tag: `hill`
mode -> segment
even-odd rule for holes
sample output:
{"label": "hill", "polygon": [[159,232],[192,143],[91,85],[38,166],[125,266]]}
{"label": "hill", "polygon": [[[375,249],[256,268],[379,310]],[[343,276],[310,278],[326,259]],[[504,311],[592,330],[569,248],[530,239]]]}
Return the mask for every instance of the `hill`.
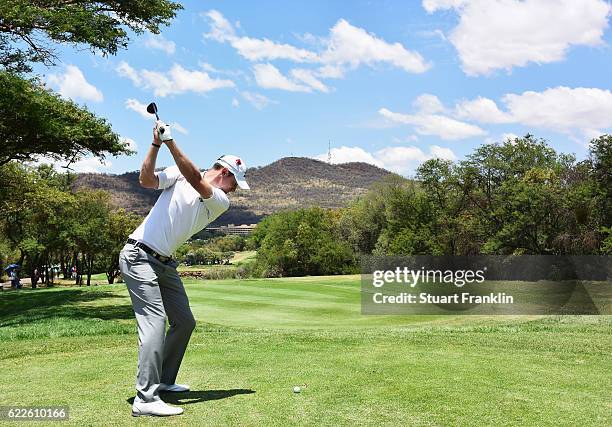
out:
{"label": "hill", "polygon": [[[293,209],[314,206],[329,208],[342,207],[359,195],[365,193],[372,184],[391,173],[388,171],[366,163],[357,162],[333,165],[314,159],[298,157],[286,157],[263,167],[248,168],[247,179],[251,187],[251,191],[238,191],[230,196],[232,203],[230,210],[219,218],[213,225],[254,223],[259,221],[263,216],[285,209]],[[111,192],[113,202],[116,206],[145,215],[157,199],[159,191],[142,188],[138,182],[138,172],[130,172],[119,175],[83,173],[78,175],[74,185],[75,189],[83,188],[102,189]]]}

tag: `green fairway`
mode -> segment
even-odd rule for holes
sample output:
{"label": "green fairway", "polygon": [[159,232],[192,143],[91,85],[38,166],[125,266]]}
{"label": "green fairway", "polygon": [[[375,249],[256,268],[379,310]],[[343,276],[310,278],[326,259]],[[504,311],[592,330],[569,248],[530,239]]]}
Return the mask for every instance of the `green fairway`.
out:
{"label": "green fairway", "polygon": [[[131,419],[129,399],[134,395],[137,347],[137,337],[130,301],[124,285],[13,291],[0,294],[0,355],[3,364],[0,379],[0,405],[69,405],[71,425],[112,425],[160,422],[175,425],[492,425],[612,425],[612,316],[498,317],[462,316],[361,316],[358,276],[208,281],[185,280],[197,325],[177,381],[190,384],[193,392],[164,396],[167,401],[184,406],[185,414],[168,419]],[[295,385],[303,387],[300,395],[291,392]]]}

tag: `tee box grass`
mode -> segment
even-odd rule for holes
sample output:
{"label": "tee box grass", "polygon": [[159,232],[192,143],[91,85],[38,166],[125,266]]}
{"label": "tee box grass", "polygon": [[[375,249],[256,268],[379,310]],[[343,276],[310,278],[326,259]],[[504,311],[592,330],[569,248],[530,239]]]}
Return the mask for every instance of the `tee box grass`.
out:
{"label": "tee box grass", "polygon": [[[134,391],[138,341],[129,297],[124,284],[77,288],[59,288],[5,292],[0,295],[0,355],[3,364],[0,379],[0,405],[32,406],[61,405],[69,406],[69,425],[122,425],[136,423],[162,422],[172,425],[471,425],[612,425],[612,316],[361,316],[359,276],[207,281],[184,280],[197,324],[176,382],[191,384],[192,392],[162,396],[170,403],[183,406],[185,414],[167,419],[131,419],[130,404]],[[295,386],[301,387],[301,393],[292,393]]]}

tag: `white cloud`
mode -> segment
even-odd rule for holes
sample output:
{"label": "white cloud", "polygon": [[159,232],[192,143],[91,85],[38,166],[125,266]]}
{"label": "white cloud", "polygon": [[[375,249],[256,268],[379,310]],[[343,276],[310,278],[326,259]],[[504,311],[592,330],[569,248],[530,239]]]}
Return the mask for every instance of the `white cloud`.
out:
{"label": "white cloud", "polygon": [[268,63],[266,64],[257,64],[253,66],[253,70],[256,81],[260,87],[268,89],[279,89],[296,92],[310,92],[311,88],[307,86],[301,85],[290,80],[279,71],[276,67]]}
{"label": "white cloud", "polygon": [[238,52],[242,56],[251,61],[286,59],[298,62],[313,62],[317,60],[317,55],[314,53],[305,49],[301,49],[288,44],[277,43],[268,39],[259,39],[247,37],[238,37],[231,23],[219,12],[214,9],[203,15],[210,19],[211,23],[211,31],[203,35],[206,38],[211,39],[221,42],[229,42]]}
{"label": "white cloud", "polygon": [[330,30],[330,36],[326,51],[321,54],[321,62],[325,64],[342,65],[348,65],[354,68],[362,64],[373,66],[377,63],[388,63],[411,73],[422,73],[431,67],[418,52],[408,50],[399,43],[389,43],[369,33],[363,29],[352,25],[344,19],[340,19]]}
{"label": "white cloud", "polygon": [[237,98],[234,97],[232,100],[231,106],[232,105],[234,107],[238,107],[240,104]]}
{"label": "white cloud", "polygon": [[136,112],[141,115],[144,119],[153,119],[156,117],[153,115],[148,113],[146,109],[147,105],[142,103],[135,99],[130,98],[125,100],[125,107]]}
{"label": "white cloud", "polygon": [[506,113],[499,110],[495,102],[487,98],[479,97],[473,100],[465,100],[456,105],[455,114],[460,118],[474,120],[483,123],[508,123],[512,122],[512,118]]}
{"label": "white cloud", "polygon": [[557,87],[540,92],[528,91],[521,94],[508,94],[501,98],[515,121],[528,126],[546,128],[568,133],[577,128],[581,129],[612,128],[612,91],[593,88],[579,88]]}
{"label": "white cloud", "polygon": [[564,59],[570,47],[579,45],[592,46],[603,45],[603,34],[608,25],[608,18],[612,10],[610,4],[604,0],[474,0],[423,0],[423,7],[430,13],[440,10],[453,9],[459,14],[459,23],[451,32],[448,38],[457,50],[464,70],[469,75],[486,75],[497,69],[510,70],[514,67],[522,67],[531,62],[541,64],[560,61]]}
{"label": "white cloud", "polygon": [[518,135],[517,135],[513,133],[503,133],[501,137],[501,141],[509,141],[507,140],[513,141],[518,138],[519,138]]}
{"label": "white cloud", "polygon": [[425,113],[433,114],[446,111],[444,107],[440,100],[435,95],[427,94],[422,94],[416,98],[412,105],[419,111]]}
{"label": "white cloud", "polygon": [[230,43],[238,52],[242,56],[251,61],[285,59],[297,62],[315,62],[317,58],[316,54],[304,49],[300,49],[290,45],[276,43],[268,39],[258,39],[246,37],[231,39]]}
{"label": "white cloud", "polygon": [[[99,173],[108,172],[103,169],[109,170],[112,166],[112,162],[105,160],[103,164],[97,157],[86,157],[69,164],[70,172],[83,173]],[[56,159],[44,156],[39,156],[31,163],[36,164],[46,164],[52,166],[57,172],[64,172],[67,170],[64,168],[69,162],[63,162]]]}
{"label": "white cloud", "polygon": [[[573,135],[577,132],[588,138],[600,130],[612,128],[612,92],[606,89],[590,88],[570,88],[561,86],[547,89],[541,92],[527,91],[520,94],[506,94],[500,99],[507,111],[501,111],[493,100],[482,98],[472,101],[465,101],[459,104],[456,109],[461,117],[478,120],[484,123],[518,123],[528,127],[552,130],[558,132],[569,135]],[[465,106],[487,105],[487,109],[465,108]]]}
{"label": "white cloud", "polygon": [[130,150],[135,151],[139,150],[138,149],[136,142],[132,139],[127,137],[120,137],[120,142],[127,146]]}
{"label": "white cloud", "polygon": [[142,84],[142,80],[134,68],[133,68],[125,61],[121,61],[116,68],[116,70],[121,77],[126,77],[130,79],[135,86],[139,86]]}
{"label": "white cloud", "polygon": [[344,77],[345,73],[343,67],[336,65],[325,65],[317,69],[316,73],[318,77],[323,78],[330,78],[339,79]]}
{"label": "white cloud", "polygon": [[291,69],[291,74],[294,79],[302,82],[314,89],[325,93],[329,93],[329,89],[325,84],[315,77],[314,72],[310,70],[304,69]]}
{"label": "white cloud", "polygon": [[591,140],[598,138],[602,135],[606,133],[611,133],[609,132],[604,132],[600,130],[594,129],[583,129],[582,131],[584,139],[584,140],[581,142],[586,143],[587,147]]}
{"label": "white cloud", "polygon": [[325,38],[318,36],[316,36],[308,32],[303,34],[293,33],[293,36],[300,41],[306,44],[318,46],[324,46],[326,42]]}
{"label": "white cloud", "polygon": [[220,71],[211,64],[204,62],[199,62],[199,64],[202,68],[205,71],[213,73],[219,73]]}
{"label": "white cloud", "polygon": [[87,81],[85,77],[79,68],[73,65],[67,65],[64,74],[50,74],[47,78],[47,83],[58,91],[63,97],[71,99],[75,101],[80,99],[84,101],[101,102],[103,101],[103,93],[93,85]]}
{"label": "white cloud", "polygon": [[389,120],[396,123],[407,124],[415,126],[416,132],[422,135],[432,135],[437,136],[445,140],[454,140],[486,135],[485,131],[477,126],[468,123],[462,122],[446,116],[435,114],[430,114],[419,112],[415,114],[405,114],[393,112],[385,108],[380,108],[379,114]]}
{"label": "white cloud", "polygon": [[[414,146],[396,146],[386,147],[371,153],[359,147],[350,147],[344,146],[331,149],[331,163],[338,164],[352,162],[365,162],[403,175],[407,175],[413,172],[421,163],[432,158],[440,158],[450,160],[456,160],[456,156],[451,149],[442,147],[435,145],[429,146],[429,152],[424,152],[421,148]],[[314,157],[320,160],[327,161],[327,152]]]}
{"label": "white cloud", "polygon": [[100,173],[105,172],[104,169],[109,169],[112,167],[112,163],[107,160],[103,163],[96,157],[89,157],[77,161],[69,166],[76,172],[81,173]]}
{"label": "white cloud", "polygon": [[[333,164],[338,164],[352,162],[362,162],[372,164],[379,167],[384,167],[382,162],[378,160],[370,153],[359,147],[353,147],[341,146],[340,148],[331,148],[331,158]],[[327,152],[314,157],[323,161],[327,161],[328,156]]]}
{"label": "white cloud", "polygon": [[260,94],[245,91],[241,93],[242,97],[257,109],[261,110],[271,103],[276,103],[265,96]]}
{"label": "white cloud", "polygon": [[174,42],[166,39],[161,35],[150,35],[148,39],[145,42],[145,46],[151,49],[160,50],[170,55],[175,53],[176,46]]}
{"label": "white cloud", "polygon": [[422,4],[425,9],[428,13],[432,13],[439,10],[444,10],[454,8],[458,8],[464,5],[469,0],[423,0]]}
{"label": "white cloud", "polygon": [[170,70],[166,72],[160,72],[143,69],[138,72],[131,67],[126,63],[121,63],[117,70],[121,76],[130,78],[135,85],[149,89],[153,89],[155,96],[164,97],[170,95],[179,94],[188,92],[205,93],[217,89],[235,87],[234,82],[230,80],[211,78],[207,72],[203,71],[190,71],[178,64],[174,64]]}
{"label": "white cloud", "polygon": [[457,159],[457,157],[454,153],[450,148],[442,147],[436,145],[432,145],[430,148],[431,156],[429,157],[433,158],[437,158],[445,160],[449,160],[453,161]]}
{"label": "white cloud", "polygon": [[387,147],[380,150],[375,153],[377,159],[381,161],[385,168],[394,171],[402,171],[415,164],[421,163],[428,159],[428,156],[419,148],[415,146],[401,146],[399,147]]}
{"label": "white cloud", "polygon": [[211,39],[215,40],[219,42],[224,42],[233,38],[236,37],[234,28],[230,22],[219,12],[215,10],[210,10],[209,12],[203,13],[200,15],[207,17],[211,20],[211,27],[210,32],[205,34],[204,36]]}
{"label": "white cloud", "polygon": [[188,130],[181,125],[177,122],[171,122],[169,124],[172,130],[174,130],[182,134],[186,135],[189,133]]}
{"label": "white cloud", "polygon": [[[148,113],[146,109],[147,105],[133,98],[128,98],[125,103],[126,108],[134,111],[141,115],[143,118],[148,120],[155,119],[155,115]],[[189,133],[187,129],[183,127],[180,123],[176,122],[171,122],[169,124],[173,130],[182,134],[186,135]]]}
{"label": "white cloud", "polygon": [[431,67],[418,52],[409,50],[398,42],[390,43],[363,29],[352,25],[344,19],[339,19],[330,30],[328,37],[318,37],[311,35],[295,37],[304,42],[314,45],[318,52],[283,43],[279,43],[265,38],[260,39],[237,35],[234,26],[218,11],[212,10],[202,15],[210,20],[210,31],[204,34],[204,38],[230,44],[242,56],[251,61],[269,61],[284,59],[299,63],[312,63],[320,65],[317,69],[311,70],[297,69],[294,78],[319,91],[326,92],[328,87],[318,79],[343,78],[346,69],[365,65],[373,67],[379,64],[388,64],[411,73],[423,73]]}

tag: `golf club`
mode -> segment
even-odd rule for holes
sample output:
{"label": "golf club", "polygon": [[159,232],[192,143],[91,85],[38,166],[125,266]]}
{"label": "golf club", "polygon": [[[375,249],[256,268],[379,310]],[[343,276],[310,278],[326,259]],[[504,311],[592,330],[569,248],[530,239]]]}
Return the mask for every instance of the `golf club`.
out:
{"label": "golf club", "polygon": [[[160,120],[158,115],[157,112],[158,111],[157,106],[155,102],[151,102],[147,107],[147,112],[151,114],[155,114],[156,118],[158,121]],[[163,125],[159,127],[159,132],[163,134],[165,132],[165,128]]]}
{"label": "golf club", "polygon": [[151,102],[147,107],[147,112],[151,114],[155,114],[157,120],[159,120],[159,115],[158,117],[157,110],[158,112],[157,106],[155,102]]}

